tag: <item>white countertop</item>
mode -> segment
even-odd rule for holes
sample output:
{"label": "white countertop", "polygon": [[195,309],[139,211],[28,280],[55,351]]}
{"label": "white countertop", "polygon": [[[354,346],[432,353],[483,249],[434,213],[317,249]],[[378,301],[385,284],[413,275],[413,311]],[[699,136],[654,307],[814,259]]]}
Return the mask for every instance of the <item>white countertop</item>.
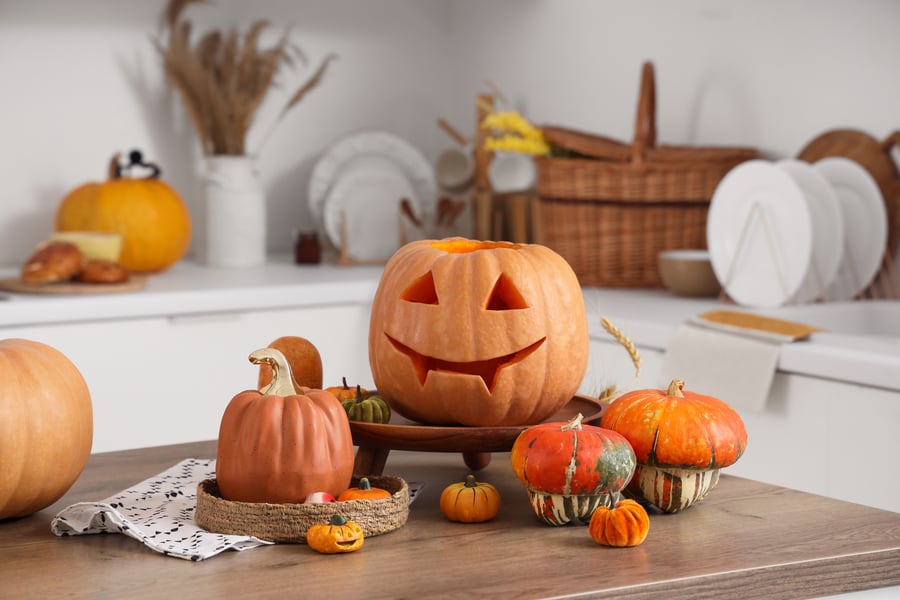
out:
{"label": "white countertop", "polygon": [[[73,295],[0,293],[0,327],[145,317],[238,311],[250,309],[293,307],[368,302],[374,294],[382,270],[381,266],[295,265],[285,256],[277,256],[261,267],[235,269],[209,268],[190,261],[182,261],[163,273],[148,276],[146,287],[140,290],[126,293]],[[16,268],[0,269],[0,276],[14,276]]]}
{"label": "white countertop", "polygon": [[[210,268],[184,260],[163,273],[149,276],[146,287],[138,291],[115,294],[65,295],[0,293],[0,327],[196,314],[263,309],[369,302],[375,293],[382,270],[380,266],[295,265],[288,256],[274,256],[262,267],[235,269]],[[606,316],[639,346],[663,351],[676,327],[693,316],[711,309],[737,307],[714,299],[693,299],[677,297],[665,290],[602,288],[585,288],[584,293],[592,337],[612,341],[600,324],[600,316]],[[860,343],[857,339],[827,334],[814,334],[813,339],[784,345],[778,364],[779,370],[900,391],[900,345],[879,341]],[[0,277],[16,275],[17,267],[0,268]]]}

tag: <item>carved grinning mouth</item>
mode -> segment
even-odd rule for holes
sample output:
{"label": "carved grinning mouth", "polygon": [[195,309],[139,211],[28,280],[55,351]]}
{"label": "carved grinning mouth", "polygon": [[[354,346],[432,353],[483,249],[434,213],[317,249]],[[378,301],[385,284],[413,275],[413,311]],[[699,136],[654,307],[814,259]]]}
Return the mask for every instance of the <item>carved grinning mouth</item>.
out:
{"label": "carved grinning mouth", "polygon": [[401,343],[389,335],[385,334],[388,339],[396,349],[407,356],[411,360],[421,385],[424,385],[430,371],[439,371],[472,375],[481,377],[489,391],[493,391],[499,372],[505,367],[522,361],[540,347],[546,339],[545,337],[522,349],[506,355],[490,359],[467,362],[457,362],[424,355]]}

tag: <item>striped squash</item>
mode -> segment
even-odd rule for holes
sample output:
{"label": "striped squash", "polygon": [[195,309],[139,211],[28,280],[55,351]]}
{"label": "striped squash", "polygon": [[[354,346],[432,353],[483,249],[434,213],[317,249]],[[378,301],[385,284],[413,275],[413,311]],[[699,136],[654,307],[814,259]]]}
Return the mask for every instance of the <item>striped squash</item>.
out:
{"label": "striped squash", "polygon": [[647,389],[630,392],[613,401],[601,419],[601,425],[618,432],[630,442],[635,452],[638,464],[633,478],[625,491],[626,495],[655,506],[667,513],[675,513],[685,509],[704,498],[718,483],[720,469],[731,465],[739,459],[747,445],[747,434],[740,415],[726,403],[716,398],[684,390],[684,381],[674,379],[666,390]]}
{"label": "striped squash", "polygon": [[635,454],[626,439],[616,432],[582,423],[583,416],[579,414],[569,422],[549,422],[527,428],[517,438],[512,447],[510,458],[514,472],[527,491],[534,511],[538,518],[551,525],[564,525],[571,522],[587,524],[594,510],[600,505],[609,505],[630,480],[636,465]]}

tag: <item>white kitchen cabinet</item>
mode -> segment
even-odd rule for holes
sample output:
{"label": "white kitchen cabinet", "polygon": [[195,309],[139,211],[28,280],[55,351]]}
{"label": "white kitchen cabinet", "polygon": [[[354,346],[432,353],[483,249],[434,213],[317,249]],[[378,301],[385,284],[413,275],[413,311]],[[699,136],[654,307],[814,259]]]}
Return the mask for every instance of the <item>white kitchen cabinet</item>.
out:
{"label": "white kitchen cabinet", "polygon": [[322,356],[325,385],[338,385],[342,377],[365,386],[372,384],[367,355],[369,305],[365,302],[283,309],[236,311],[44,325],[0,327],[0,338],[19,337],[44,342],[60,350],[79,368],[91,391],[94,410],[94,452],[151,446],[216,438],[223,409],[237,392],[256,386],[258,368],[246,360],[249,353],[283,335],[298,335],[313,341]]}

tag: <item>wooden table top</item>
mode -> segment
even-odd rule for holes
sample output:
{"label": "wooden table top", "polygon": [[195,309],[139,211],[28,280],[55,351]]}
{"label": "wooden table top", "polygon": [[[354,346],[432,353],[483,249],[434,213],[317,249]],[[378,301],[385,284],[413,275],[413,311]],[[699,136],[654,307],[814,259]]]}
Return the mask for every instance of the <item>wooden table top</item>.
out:
{"label": "wooden table top", "polygon": [[464,479],[467,470],[459,454],[392,452],[384,473],[426,483],[411,507],[408,524],[395,531],[368,539],[360,551],[342,555],[319,555],[302,544],[265,546],[242,552],[228,551],[199,563],[160,555],[120,533],[56,538],[50,531],[50,521],[58,511],[74,502],[102,500],[189,457],[215,457],[214,441],[92,455],[85,472],[62,500],[30,517],[0,523],[0,598],[216,598],[243,596],[258,598],[366,598],[435,597],[540,598],[566,596],[686,599],[709,598],[773,599],[807,597],[900,585],[900,515],[726,475],[704,501],[676,515],[652,514],[648,540],[635,548],[607,548],[592,542],[585,526],[551,527],[532,514],[525,491],[511,472],[507,454],[497,453],[478,477],[497,486],[504,500],[500,515],[484,525],[449,523],[439,512],[438,497],[447,484]]}

